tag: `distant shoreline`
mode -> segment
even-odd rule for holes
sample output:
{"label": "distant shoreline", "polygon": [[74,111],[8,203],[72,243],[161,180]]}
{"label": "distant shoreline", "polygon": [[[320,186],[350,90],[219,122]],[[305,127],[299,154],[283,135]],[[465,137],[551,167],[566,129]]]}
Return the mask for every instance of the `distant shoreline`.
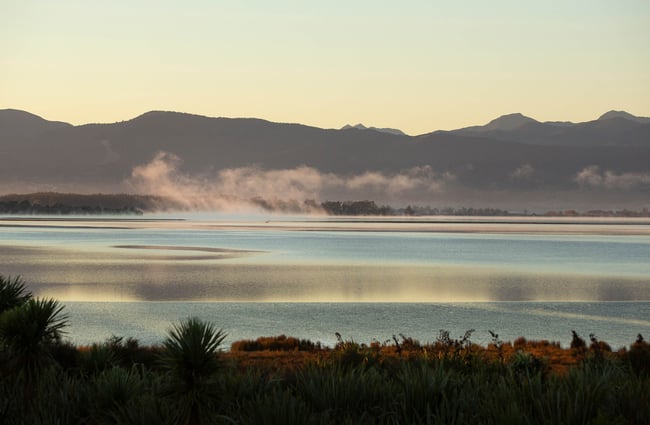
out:
{"label": "distant shoreline", "polygon": [[[594,209],[583,211],[568,209],[560,211],[550,210],[543,213],[522,211],[514,212],[499,208],[451,207],[439,207],[408,205],[404,207],[395,207],[387,205],[377,205],[374,201],[368,200],[340,201],[325,201],[318,203],[314,200],[271,202],[258,198],[243,201],[261,213],[282,214],[316,214],[333,217],[413,217],[477,217],[530,218],[542,219],[551,217],[574,218],[650,218],[650,211],[647,207],[640,210],[618,209]],[[148,213],[176,213],[207,212],[193,210],[178,200],[158,196],[129,194],[83,194],[48,192],[39,192],[26,194],[12,194],[0,196],[0,214],[20,216],[105,216],[118,215],[141,216]],[[398,223],[402,220],[381,222]],[[525,224],[533,224],[527,220]]]}
{"label": "distant shoreline", "polygon": [[170,214],[171,218],[151,217],[135,218],[113,216],[55,217],[42,216],[38,217],[0,216],[0,228],[98,229],[196,229],[234,231],[251,231],[334,232],[439,233],[492,234],[541,234],[635,236],[650,236],[650,218],[644,217],[621,218],[603,217],[483,217],[431,216],[425,217],[311,216],[292,217],[279,215],[275,217],[261,216],[248,216],[240,220],[215,216],[208,217],[197,214],[195,219],[191,214],[181,214],[181,219]]}

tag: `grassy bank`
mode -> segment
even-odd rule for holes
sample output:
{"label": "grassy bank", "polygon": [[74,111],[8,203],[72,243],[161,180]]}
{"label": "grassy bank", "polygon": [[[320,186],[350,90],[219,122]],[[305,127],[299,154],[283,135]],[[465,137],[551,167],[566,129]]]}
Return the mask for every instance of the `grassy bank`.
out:
{"label": "grassy bank", "polygon": [[66,324],[65,308],[56,301],[34,299],[19,279],[0,278],[0,424],[18,424],[412,424],[645,424],[650,416],[650,345],[641,336],[626,349],[612,352],[607,344],[593,337],[587,342],[575,333],[570,349],[545,341],[528,341],[523,338],[504,343],[495,333],[487,347],[471,343],[471,331],[457,338],[442,330],[435,342],[423,343],[401,335],[384,342],[357,343],[340,336],[335,347],[328,348],[311,341],[282,336],[235,341],[227,352],[221,350],[225,334],[213,324],[190,318],[171,325],[162,345],[143,346],[133,339],[116,337],[87,346],[75,346],[62,339]]}

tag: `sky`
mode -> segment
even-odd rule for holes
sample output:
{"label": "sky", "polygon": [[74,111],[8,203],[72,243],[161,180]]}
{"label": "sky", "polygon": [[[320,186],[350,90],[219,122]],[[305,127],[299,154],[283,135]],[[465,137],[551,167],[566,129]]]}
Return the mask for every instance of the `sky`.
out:
{"label": "sky", "polygon": [[609,110],[625,110],[638,116],[650,116],[650,2],[646,0],[444,1],[316,1],[125,0],[0,0],[0,108],[24,109],[48,119],[77,123],[125,121],[150,110],[171,110],[212,116],[261,118],[278,122],[295,122],[331,129],[361,122],[369,126],[399,128],[412,135],[485,123],[500,115],[518,111],[539,120],[589,121]]}

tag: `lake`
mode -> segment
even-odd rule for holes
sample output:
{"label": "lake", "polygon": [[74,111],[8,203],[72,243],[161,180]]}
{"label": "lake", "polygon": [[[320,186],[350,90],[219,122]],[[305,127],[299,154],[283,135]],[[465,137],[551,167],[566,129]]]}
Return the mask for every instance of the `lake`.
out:
{"label": "lake", "polygon": [[230,335],[228,341],[282,333],[333,344],[336,332],[360,342],[384,341],[399,333],[425,341],[434,341],[440,329],[447,329],[456,337],[474,328],[473,342],[489,343],[491,329],[508,341],[522,335],[530,339],[550,339],[568,345],[572,329],[586,338],[591,333],[617,347],[631,344],[639,332],[650,337],[650,219],[588,219],[448,217],[362,219],[358,218],[233,216],[189,214],[148,216],[142,219],[70,217],[7,217],[0,219],[1,275],[22,275],[34,295],[62,300],[70,317],[68,339],[81,344],[101,341],[112,335],[135,337],[146,343],[159,343],[172,322],[191,315],[213,321]]}

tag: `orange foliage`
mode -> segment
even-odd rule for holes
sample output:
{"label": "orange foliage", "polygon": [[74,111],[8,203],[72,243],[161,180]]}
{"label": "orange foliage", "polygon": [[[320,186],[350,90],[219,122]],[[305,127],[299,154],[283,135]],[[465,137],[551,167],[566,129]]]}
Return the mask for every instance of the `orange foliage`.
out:
{"label": "orange foliage", "polygon": [[400,342],[382,344],[374,342],[369,345],[352,343],[338,345],[334,348],[321,347],[320,344],[314,344],[311,350],[299,350],[298,339],[282,335],[278,337],[263,337],[253,341],[237,341],[233,343],[231,351],[224,354],[225,358],[233,362],[242,370],[251,368],[274,374],[294,371],[308,364],[319,363],[332,359],[341,357],[345,350],[355,350],[363,356],[370,356],[380,363],[389,362],[399,359],[409,360],[420,359],[431,359],[455,356],[479,358],[487,362],[502,362],[507,363],[519,352],[529,354],[543,361],[550,373],[564,374],[571,367],[576,366],[586,355],[603,355],[620,358],[628,354],[624,351],[613,354],[605,343],[595,344],[586,349],[562,348],[558,342],[540,341],[529,341],[522,337],[516,339],[513,343],[507,342],[496,345],[492,343],[485,347],[475,344],[469,344],[461,349],[440,342],[422,345],[407,339]]}

